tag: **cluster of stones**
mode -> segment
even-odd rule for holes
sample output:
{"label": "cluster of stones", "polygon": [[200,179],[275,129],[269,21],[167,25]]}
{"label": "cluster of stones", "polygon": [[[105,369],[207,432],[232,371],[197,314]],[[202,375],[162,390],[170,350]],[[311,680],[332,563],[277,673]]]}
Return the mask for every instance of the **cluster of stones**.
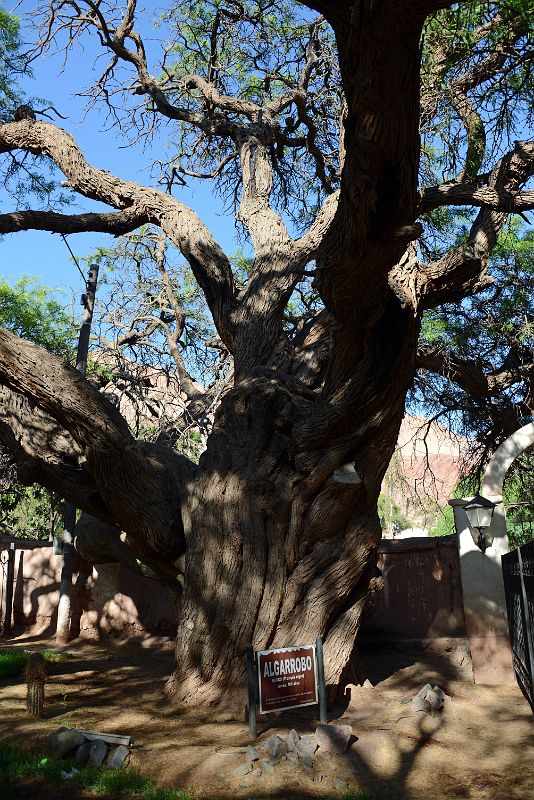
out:
{"label": "cluster of stones", "polygon": [[113,769],[118,769],[124,766],[129,762],[130,750],[124,744],[109,748],[107,743],[101,739],[88,740],[84,735],[76,730],[62,727],[49,736],[49,744],[52,755],[57,758],[74,757],[76,767],[82,767],[88,765]]}
{"label": "cluster of stones", "polygon": [[[274,774],[277,766],[284,764],[301,770],[313,780],[322,780],[323,776],[314,770],[317,756],[321,754],[325,759],[331,759],[335,756],[345,754],[350,745],[353,733],[350,725],[320,724],[314,734],[300,736],[294,728],[285,738],[278,735],[272,735],[257,746],[250,745],[246,748],[244,762],[235,769],[233,777],[244,777],[252,773],[251,777],[270,776]],[[342,779],[335,779],[336,789],[345,790],[348,786]]]}
{"label": "cluster of stones", "polygon": [[411,709],[413,713],[437,711],[443,707],[446,696],[445,692],[438,686],[433,687],[429,684],[425,684],[422,688],[411,700]]}

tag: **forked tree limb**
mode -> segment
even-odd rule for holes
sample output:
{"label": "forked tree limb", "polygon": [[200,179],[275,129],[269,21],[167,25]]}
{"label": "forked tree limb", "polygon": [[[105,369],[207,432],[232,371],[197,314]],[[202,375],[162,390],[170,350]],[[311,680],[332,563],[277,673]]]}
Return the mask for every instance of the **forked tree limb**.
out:
{"label": "forked tree limb", "polygon": [[[415,280],[415,296],[420,298],[420,309],[435,307],[447,302],[455,302],[492,284],[492,278],[487,275],[487,267],[489,258],[507,218],[506,212],[483,207],[473,223],[467,242],[452,249],[437,261],[421,266]],[[502,194],[516,194],[519,189],[534,172],[534,142],[516,142],[514,149],[500,160],[492,171],[488,181],[488,188]]]}
{"label": "forked tree limb", "polygon": [[534,360],[527,364],[523,362],[515,368],[508,363],[514,359],[506,359],[501,366],[491,370],[485,370],[482,364],[476,361],[467,361],[450,352],[428,346],[419,346],[415,367],[436,373],[452,381],[473,397],[488,397],[497,396],[511,386],[524,379],[526,375],[534,374]]}
{"label": "forked tree limb", "polygon": [[232,350],[232,323],[231,316],[234,305],[234,288],[232,272],[228,259],[217,242],[195,212],[171,196],[160,191],[118,178],[103,170],[94,167],[87,162],[74,140],[67,132],[50,123],[25,120],[0,126],[0,153],[21,149],[36,155],[48,155],[65,175],[72,190],[91,199],[97,200],[161,227],[188,261],[197,281],[203,290],[219,334],[227,347]]}
{"label": "forked tree limb", "polygon": [[[181,494],[186,484],[195,475],[196,467],[188,459],[169,448],[145,442],[136,442],[118,410],[74,369],[60,359],[32,343],[21,339],[0,327],[0,384],[18,395],[22,395],[70,434],[83,457],[82,463],[93,481],[114,524],[130,534],[139,554],[164,554],[172,560],[185,550],[181,505]],[[81,502],[80,507],[94,514],[94,510]],[[110,521],[106,510],[102,515],[105,521]]]}

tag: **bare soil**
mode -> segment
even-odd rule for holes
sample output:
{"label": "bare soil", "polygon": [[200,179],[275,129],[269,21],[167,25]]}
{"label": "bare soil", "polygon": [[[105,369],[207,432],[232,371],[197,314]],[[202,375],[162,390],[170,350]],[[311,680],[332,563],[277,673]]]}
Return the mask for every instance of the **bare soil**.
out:
{"label": "bare soil", "polygon": [[[79,640],[68,645],[72,660],[51,665],[51,674],[46,688],[45,715],[40,720],[29,716],[25,708],[25,682],[21,679],[0,680],[0,738],[41,752],[46,750],[47,736],[61,725],[103,732],[129,734],[135,739],[131,763],[139,771],[154,778],[160,786],[178,786],[201,798],[290,798],[296,800],[339,797],[343,791],[342,780],[352,789],[369,791],[379,800],[425,800],[457,798],[534,800],[534,728],[532,711],[517,687],[477,685],[454,678],[454,671],[441,659],[416,651],[396,657],[394,652],[382,651],[361,659],[374,684],[373,688],[351,687],[345,702],[330,715],[353,726],[354,741],[346,755],[328,758],[318,753],[314,769],[308,773],[288,762],[279,764],[271,777],[256,772],[236,778],[235,769],[244,762],[243,750],[250,742],[246,722],[209,709],[179,714],[163,697],[164,683],[172,668],[172,640],[152,638],[125,643]],[[287,713],[257,726],[260,741],[275,732],[283,735],[294,727],[302,735],[315,731],[314,709],[299,713]],[[443,711],[412,716],[407,701],[426,683],[439,684],[448,694]],[[0,644],[4,647],[35,649],[54,647],[51,640],[25,636]]]}

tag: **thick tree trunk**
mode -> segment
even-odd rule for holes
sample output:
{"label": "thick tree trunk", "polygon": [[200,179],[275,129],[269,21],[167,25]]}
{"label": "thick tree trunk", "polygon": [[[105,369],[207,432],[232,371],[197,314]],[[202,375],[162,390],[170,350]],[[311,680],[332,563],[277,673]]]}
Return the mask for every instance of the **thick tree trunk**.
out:
{"label": "thick tree trunk", "polygon": [[205,454],[201,457],[199,477],[189,485],[183,525],[187,544],[183,599],[179,614],[175,670],[166,688],[179,704],[220,703],[241,709],[246,701],[246,647],[252,643],[256,649],[311,643],[319,634],[325,638],[325,672],[330,694],[338,687],[350,658],[367,596],[377,575],[375,555],[381,534],[376,508],[381,477],[395,444],[404,406],[393,401],[384,416],[376,451],[371,437],[366,450],[372,482],[367,483],[362,452],[356,469],[352,461],[338,467],[313,490],[295,466],[296,452],[293,431],[312,406],[310,400],[290,394],[275,378],[260,377],[236,387],[223,401]]}

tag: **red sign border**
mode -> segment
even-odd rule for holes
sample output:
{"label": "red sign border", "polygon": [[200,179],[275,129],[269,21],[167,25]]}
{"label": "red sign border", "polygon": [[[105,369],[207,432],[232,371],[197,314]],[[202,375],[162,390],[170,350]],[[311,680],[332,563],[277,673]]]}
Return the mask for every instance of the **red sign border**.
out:
{"label": "red sign border", "polygon": [[[296,645],[289,647],[272,649],[268,650],[256,651],[257,661],[258,699],[258,710],[260,714],[270,714],[287,710],[306,707],[312,705],[317,705],[319,702],[318,692],[319,684],[319,674],[316,649],[316,644],[305,644],[303,645]],[[313,653],[314,672],[315,680],[315,700],[297,704],[274,709],[262,710],[261,681],[260,656],[275,653],[285,653],[304,649],[311,649]]]}

